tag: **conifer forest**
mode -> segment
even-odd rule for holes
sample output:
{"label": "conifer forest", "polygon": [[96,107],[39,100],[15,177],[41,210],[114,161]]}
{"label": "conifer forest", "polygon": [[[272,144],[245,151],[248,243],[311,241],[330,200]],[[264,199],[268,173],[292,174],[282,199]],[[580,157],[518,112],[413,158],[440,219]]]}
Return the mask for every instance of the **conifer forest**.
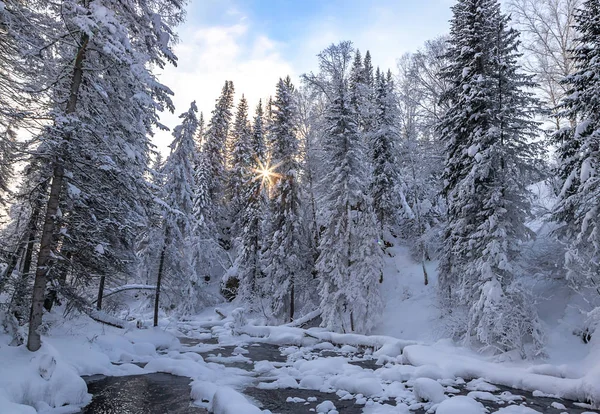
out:
{"label": "conifer forest", "polygon": [[[600,406],[600,0],[426,0],[449,13],[448,27],[408,53],[394,55],[395,66],[383,66],[382,44],[395,54],[395,39],[361,48],[347,39],[310,52],[309,70],[278,74],[256,100],[225,74],[218,81],[222,91],[205,110],[206,91],[181,107],[163,72],[179,73],[178,61],[189,57],[188,38],[195,13],[212,1],[156,0],[0,0],[0,414],[39,413],[413,413],[468,414],[596,413]],[[167,375],[159,391],[137,395],[131,381],[157,381],[157,375]],[[177,378],[185,378],[183,396],[168,400]],[[119,380],[126,396],[112,396],[108,382]],[[244,1],[267,15],[269,1]],[[311,9],[311,0],[278,6]],[[404,0],[396,8],[416,7],[417,1]],[[171,114],[178,116],[176,126],[165,122]]]}

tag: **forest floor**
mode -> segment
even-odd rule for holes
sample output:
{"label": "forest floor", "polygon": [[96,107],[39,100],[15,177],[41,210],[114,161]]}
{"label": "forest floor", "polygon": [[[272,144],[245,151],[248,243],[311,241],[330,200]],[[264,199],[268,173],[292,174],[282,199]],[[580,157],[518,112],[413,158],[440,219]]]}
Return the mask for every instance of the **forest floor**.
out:
{"label": "forest floor", "polygon": [[[21,347],[9,347],[10,337],[0,335],[0,413],[15,414],[51,413],[60,414],[83,412],[89,414],[128,413],[197,413],[208,412],[228,414],[324,412],[329,413],[415,413],[460,414],[498,412],[503,414],[562,413],[598,413],[589,403],[600,403],[600,353],[597,344],[583,344],[569,330],[568,303],[542,303],[544,322],[549,325],[548,358],[541,360],[523,360],[515,353],[494,356],[477,353],[443,338],[439,313],[435,305],[435,263],[426,263],[430,284],[424,286],[422,264],[414,262],[404,247],[392,247],[387,262],[383,290],[387,306],[382,323],[372,335],[334,334],[315,327],[303,329],[289,326],[260,326],[257,320],[246,321],[235,305],[225,304],[218,309],[224,318],[211,308],[188,320],[163,317],[158,328],[139,329],[134,326],[124,330],[101,325],[84,316],[64,319],[60,309],[46,316],[49,327],[42,349],[34,354]],[[540,287],[540,298],[553,288],[549,285]]]}

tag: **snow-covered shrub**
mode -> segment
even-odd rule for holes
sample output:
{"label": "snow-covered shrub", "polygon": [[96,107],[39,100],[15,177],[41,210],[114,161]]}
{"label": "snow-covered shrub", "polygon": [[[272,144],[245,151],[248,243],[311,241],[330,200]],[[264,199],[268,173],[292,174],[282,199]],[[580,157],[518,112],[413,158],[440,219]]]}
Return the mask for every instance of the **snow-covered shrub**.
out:
{"label": "snow-covered shrub", "polygon": [[503,288],[497,279],[493,279],[484,283],[480,286],[481,294],[478,301],[471,307],[469,315],[469,330],[466,338],[473,336],[482,346],[483,350],[494,349],[500,352],[504,352],[517,349],[521,352],[522,357],[534,357],[543,354],[544,333],[542,327],[537,318],[537,312],[534,306],[535,302],[518,281],[514,281]]}

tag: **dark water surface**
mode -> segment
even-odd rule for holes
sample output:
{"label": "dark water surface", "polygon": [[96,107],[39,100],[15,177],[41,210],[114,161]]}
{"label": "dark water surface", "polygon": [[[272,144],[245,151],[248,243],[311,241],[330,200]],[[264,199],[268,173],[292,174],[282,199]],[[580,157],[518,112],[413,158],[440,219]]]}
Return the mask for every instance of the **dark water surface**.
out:
{"label": "dark water surface", "polygon": [[[93,396],[92,402],[82,410],[83,414],[193,414],[208,413],[205,409],[190,405],[190,379],[163,373],[151,373],[151,374],[117,377],[94,376],[85,378],[90,392]],[[361,414],[364,406],[355,403],[354,399],[342,400],[334,393],[326,393],[313,390],[293,389],[277,389],[271,390],[256,388],[252,386],[242,391],[262,408],[270,410],[275,414],[286,414],[313,413],[316,406],[326,400],[332,401],[341,414]],[[494,396],[507,391],[514,395],[523,397],[523,402],[529,407],[541,413],[558,414],[565,412],[572,414],[580,414],[586,412],[597,413],[598,411],[577,407],[572,401],[541,397],[535,397],[529,392],[498,386]],[[286,362],[286,357],[282,355],[278,346],[269,344],[252,344],[242,346],[249,352],[242,354],[253,361],[267,360],[273,362]],[[235,346],[223,346],[217,349],[200,353],[207,362],[218,356],[225,357],[232,356]],[[350,362],[366,369],[378,369],[373,360],[366,357],[366,361],[356,361]],[[254,368],[250,362],[221,362],[228,366],[235,366],[250,371]],[[480,401],[493,413],[509,404],[500,404],[488,401]],[[217,343],[213,340],[187,340],[182,340],[182,344],[190,346],[200,343]],[[551,408],[552,402],[559,402],[566,406],[566,410]],[[329,350],[320,352],[319,356],[334,356],[339,354]],[[459,395],[466,395],[469,391],[460,386],[454,386],[460,390]],[[287,402],[287,398],[300,398],[306,400],[301,402]],[[410,413],[422,414],[426,411],[422,409],[416,409]],[[395,405],[395,400],[388,400],[381,403]],[[264,378],[257,378],[256,383],[267,380]],[[317,401],[308,401],[310,396]]]}
{"label": "dark water surface", "polygon": [[88,390],[93,396],[92,402],[81,411],[85,414],[194,414],[209,413],[205,409],[191,406],[190,395],[190,378],[176,376],[164,373],[152,373],[150,374],[116,377],[95,376],[85,378],[88,385]]}

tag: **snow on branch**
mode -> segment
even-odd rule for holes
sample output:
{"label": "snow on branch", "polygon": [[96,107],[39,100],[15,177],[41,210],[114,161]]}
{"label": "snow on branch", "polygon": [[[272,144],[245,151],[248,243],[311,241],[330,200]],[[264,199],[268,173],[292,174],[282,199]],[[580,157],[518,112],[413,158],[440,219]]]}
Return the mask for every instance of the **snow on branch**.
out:
{"label": "snow on branch", "polygon": [[314,311],[310,312],[302,317],[295,320],[285,325],[285,326],[294,327],[301,327],[307,323],[317,318],[321,315],[321,310],[319,309]]}
{"label": "snow on branch", "polygon": [[103,296],[105,298],[112,295],[125,291],[134,290],[155,290],[156,286],[152,285],[136,284],[129,284],[121,286],[106,291]]}

